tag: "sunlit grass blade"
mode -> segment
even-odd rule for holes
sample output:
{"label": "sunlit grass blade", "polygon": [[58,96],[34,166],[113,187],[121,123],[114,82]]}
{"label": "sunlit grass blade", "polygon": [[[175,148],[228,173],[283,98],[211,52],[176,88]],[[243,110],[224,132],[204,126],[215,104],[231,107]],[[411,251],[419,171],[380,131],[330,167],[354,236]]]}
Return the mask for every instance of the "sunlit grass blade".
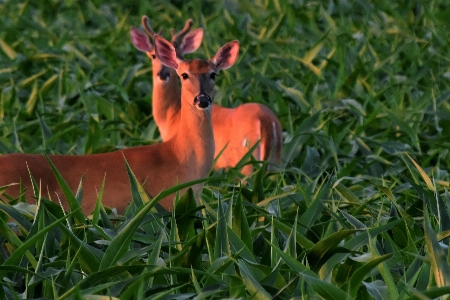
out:
{"label": "sunlit grass blade", "polygon": [[17,55],[18,55],[16,51],[8,44],[2,39],[0,39],[0,47],[5,54],[7,55],[10,60],[12,60],[16,59]]}
{"label": "sunlit grass blade", "polygon": [[85,224],[85,217],[81,209],[81,207],[72,191],[71,190],[69,186],[51,161],[51,159],[47,156],[46,155],[47,160],[51,167],[59,185],[61,188],[66,199],[68,203],[73,216],[75,220],[78,224]]}
{"label": "sunlit grass blade", "polygon": [[131,169],[127,161],[124,156],[125,165],[126,163],[127,172],[130,182],[132,199],[134,204],[135,204],[136,208],[138,208],[142,207],[144,203],[144,199],[146,200],[145,204],[149,202],[148,196],[147,196],[145,191],[142,186],[138,181]]}
{"label": "sunlit grass blade", "polygon": [[450,285],[450,268],[446,259],[446,256],[438,241],[434,232],[430,224],[428,214],[426,209],[424,209],[425,214],[424,225],[425,244],[432,268],[434,275],[435,280],[438,287],[444,287]]}
{"label": "sunlit grass blade", "polygon": [[92,213],[92,223],[96,225],[98,225],[98,223],[101,218],[101,210],[103,210],[102,206],[102,202],[104,189],[106,177],[106,173],[105,175],[102,182],[102,183],[98,192],[98,194],[95,207],[93,212]]}
{"label": "sunlit grass blade", "polygon": [[39,94],[40,94],[43,96],[45,96],[48,91],[53,87],[56,82],[58,78],[59,74],[54,74],[53,76],[46,80],[39,90]]}
{"label": "sunlit grass blade", "polygon": [[26,104],[26,111],[28,115],[32,115],[36,105],[38,97],[38,89],[37,80],[35,80],[31,91],[30,95]]}
{"label": "sunlit grass blade", "polygon": [[201,294],[202,291],[198,281],[194,272],[193,268],[191,266],[191,272],[192,282],[194,286],[195,290],[197,294]]}
{"label": "sunlit grass blade", "polygon": [[405,154],[411,161],[419,172],[421,176],[424,180],[427,186],[431,191],[435,191],[435,189],[436,189],[428,175],[426,173],[414,159],[412,159],[410,155],[407,154],[409,153],[405,153]]}
{"label": "sunlit grass blade", "polygon": [[247,272],[247,269],[245,265],[240,261],[237,262],[237,263],[242,279],[247,291],[249,292],[252,298],[257,299],[266,300],[272,299],[271,295],[264,289],[252,275]]}

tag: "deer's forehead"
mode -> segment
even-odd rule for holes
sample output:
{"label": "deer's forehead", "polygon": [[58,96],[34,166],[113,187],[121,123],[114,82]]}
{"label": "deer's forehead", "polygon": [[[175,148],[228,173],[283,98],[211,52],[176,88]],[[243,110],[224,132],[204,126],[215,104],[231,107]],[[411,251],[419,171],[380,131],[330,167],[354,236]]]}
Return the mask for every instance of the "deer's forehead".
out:
{"label": "deer's forehead", "polygon": [[179,65],[178,72],[180,73],[187,72],[193,74],[205,74],[210,72],[214,70],[213,66],[209,61],[203,60],[192,60],[190,61],[184,61]]}

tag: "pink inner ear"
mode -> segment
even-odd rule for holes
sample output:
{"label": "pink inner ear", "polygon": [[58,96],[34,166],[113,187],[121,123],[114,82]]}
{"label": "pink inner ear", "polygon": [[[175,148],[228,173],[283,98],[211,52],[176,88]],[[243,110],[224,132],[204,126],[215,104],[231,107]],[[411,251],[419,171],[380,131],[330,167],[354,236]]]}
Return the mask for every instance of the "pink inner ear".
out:
{"label": "pink inner ear", "polygon": [[173,46],[166,40],[158,35],[155,35],[155,51],[156,55],[161,62],[163,64],[170,68],[177,69],[178,67],[178,61],[176,56],[176,52]]}
{"label": "pink inner ear", "polygon": [[203,35],[203,29],[199,28],[197,29],[192,31],[187,34],[184,38],[181,45],[180,46],[180,50],[181,54],[191,53],[196,51],[200,46],[202,41]]}
{"label": "pink inner ear", "polygon": [[216,67],[218,70],[222,70],[230,68],[236,61],[238,59],[239,47],[239,42],[235,41],[228,43],[221,48],[219,50],[213,59],[214,64],[215,63]]}
{"label": "pink inner ear", "polygon": [[150,52],[153,50],[153,46],[150,42],[148,35],[138,28],[132,27],[130,31],[130,33],[132,40],[133,45],[139,50],[143,52]]}

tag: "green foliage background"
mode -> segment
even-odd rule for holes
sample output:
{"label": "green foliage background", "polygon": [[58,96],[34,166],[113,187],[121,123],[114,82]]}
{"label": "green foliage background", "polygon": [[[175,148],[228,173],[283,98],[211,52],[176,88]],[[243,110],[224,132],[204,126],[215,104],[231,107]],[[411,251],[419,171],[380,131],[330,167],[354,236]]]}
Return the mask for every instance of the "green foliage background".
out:
{"label": "green foliage background", "polygon": [[[125,216],[117,216],[99,205],[91,217],[64,216],[57,205],[43,199],[39,208],[8,199],[6,190],[0,188],[1,298],[86,298],[103,295],[125,299],[181,299],[190,298],[297,299],[418,299],[435,298],[450,293],[450,275],[448,245],[450,225],[449,165],[450,133],[449,6],[446,1],[293,1],[232,1],[100,1],[51,0],[29,1],[0,0],[0,152],[83,154],[105,152],[159,141],[159,135],[151,113],[151,68],[147,57],[131,45],[129,27],[139,25],[142,14],[148,15],[155,30],[181,28],[188,17],[205,30],[203,45],[192,57],[210,58],[222,44],[237,38],[241,45],[239,63],[219,75],[215,102],[230,108],[246,102],[265,103],[278,115],[284,130],[283,170],[271,175],[258,167],[250,178],[239,177],[238,170],[212,172],[203,194],[204,205],[197,209],[190,194],[182,196],[173,215],[152,207],[157,200],[142,199],[132,204]],[[136,199],[141,199],[137,184],[130,185]]]}

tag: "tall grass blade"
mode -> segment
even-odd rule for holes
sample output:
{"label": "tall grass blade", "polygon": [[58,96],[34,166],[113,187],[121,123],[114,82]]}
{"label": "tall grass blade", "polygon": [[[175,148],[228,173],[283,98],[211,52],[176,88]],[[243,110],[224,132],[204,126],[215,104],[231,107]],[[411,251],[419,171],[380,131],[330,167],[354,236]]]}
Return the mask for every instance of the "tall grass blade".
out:
{"label": "tall grass blade", "polygon": [[[399,295],[394,279],[388,267],[384,261],[384,260],[379,262],[378,263],[378,260],[376,265],[383,279],[386,284],[388,290],[389,296],[392,299],[398,299]],[[377,260],[380,256],[381,257],[376,247],[375,242],[375,241],[371,239],[369,245],[372,254]]]}
{"label": "tall grass blade", "polygon": [[93,212],[92,213],[92,224],[97,225],[98,225],[98,223],[101,218],[102,203],[104,188],[105,187],[106,173],[105,175],[102,182],[102,183],[98,192],[98,194],[95,207]]}
{"label": "tall grass blade", "polygon": [[227,230],[226,216],[222,206],[222,202],[220,198],[218,200],[217,220],[217,224],[215,240],[214,255],[214,259],[217,259],[223,256],[231,256],[229,241]]}
{"label": "tall grass blade", "polygon": [[46,155],[47,160],[51,167],[59,185],[61,188],[66,199],[68,203],[73,216],[75,220],[78,224],[85,224],[85,217],[82,212],[81,207],[73,193],[68,185],[48,156]]}
{"label": "tall grass blade", "polygon": [[38,89],[37,80],[35,80],[30,95],[26,104],[26,110],[27,114],[31,116],[32,115],[36,105],[38,97]]}
{"label": "tall grass blade", "polygon": [[253,299],[257,299],[266,300],[272,299],[271,295],[264,289],[252,275],[248,273],[245,265],[240,261],[237,262],[237,263],[242,279],[247,291],[248,291]]}
{"label": "tall grass blade", "polygon": [[411,161],[419,172],[422,177],[424,180],[427,186],[431,191],[435,191],[436,189],[428,175],[426,173],[415,160],[411,158],[411,156],[407,153],[404,154],[411,160]]}
{"label": "tall grass blade", "polygon": [[349,250],[345,249],[339,248],[337,244],[350,235],[354,234],[357,231],[352,229],[346,229],[348,230],[343,230],[336,232],[325,238],[316,243],[310,250],[308,254],[308,260],[312,265],[312,270],[318,270],[326,261],[329,258],[333,255],[338,252],[343,252],[345,253]]}
{"label": "tall grass blade", "polygon": [[424,226],[425,244],[432,268],[437,286],[440,287],[450,286],[450,268],[446,259],[446,256],[438,241],[434,232],[430,224],[429,218],[425,208],[424,210],[425,213]]}
{"label": "tall grass blade", "polygon": [[244,243],[249,250],[253,253],[253,245],[252,238],[251,234],[246,215],[244,209],[242,196],[239,192],[236,203],[233,208],[233,215],[232,228],[235,233]]}
{"label": "tall grass blade", "polygon": [[184,241],[194,236],[195,234],[194,224],[196,220],[195,212],[198,210],[196,201],[194,193],[192,189],[193,188],[189,188],[184,195],[178,198],[175,204],[174,212],[177,216],[176,218],[176,222],[178,230],[178,234],[181,241]]}
{"label": "tall grass blade", "polygon": [[142,186],[138,181],[131,169],[125,157],[124,158],[124,159],[126,166],[128,176],[130,181],[131,191],[133,202],[137,208],[138,208],[142,207],[144,203],[148,203],[150,200],[147,195],[146,192]]}
{"label": "tall grass blade", "polygon": [[14,60],[16,59],[18,55],[16,51],[7,43],[2,39],[0,39],[0,47],[5,54],[7,55],[10,60]]}

